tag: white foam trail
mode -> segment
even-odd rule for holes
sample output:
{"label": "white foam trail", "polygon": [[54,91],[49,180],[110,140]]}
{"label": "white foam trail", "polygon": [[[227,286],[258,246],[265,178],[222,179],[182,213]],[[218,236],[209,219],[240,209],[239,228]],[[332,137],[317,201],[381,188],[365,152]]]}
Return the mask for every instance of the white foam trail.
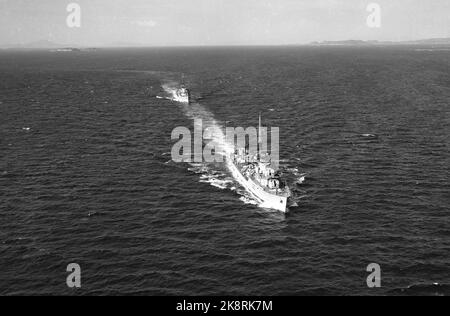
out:
{"label": "white foam trail", "polygon": [[361,134],[362,137],[374,138],[377,137],[375,134],[371,134],[367,133],[368,134]]}
{"label": "white foam trail", "polygon": [[[223,128],[209,111],[204,107],[198,103],[184,104],[178,103],[187,117],[193,120],[201,119],[204,128],[210,128],[214,129],[213,137],[212,139],[218,147],[217,149],[219,154],[225,155],[233,152],[234,150],[233,145],[227,144],[225,135],[223,131]],[[172,95],[176,92],[177,87],[172,84],[165,84],[161,87],[170,95]]]}
{"label": "white foam trail", "polygon": [[305,178],[307,177],[303,176],[298,179],[298,183],[303,184],[301,183],[305,183],[303,182],[307,179]]}
{"label": "white foam trail", "polygon": [[[195,120],[201,119],[203,128],[210,128],[214,129],[213,137],[211,140],[216,144],[216,154],[220,154],[226,156],[229,154],[234,152],[234,147],[226,142],[226,138],[221,125],[214,117],[215,116],[203,106],[194,102],[190,104],[186,104],[178,103],[184,114],[195,122]],[[200,182],[206,182],[216,187],[223,189],[230,187],[233,181],[220,179],[217,177],[205,178],[209,176],[205,176],[204,178],[201,178]],[[211,172],[210,168],[204,164],[199,164],[191,163],[192,168],[188,168],[197,173],[206,173]],[[162,85],[163,88],[168,95],[174,95],[177,88],[177,84],[173,82],[170,82]],[[256,205],[258,203],[250,197],[246,192],[237,192],[242,195],[241,200],[248,204]],[[231,173],[230,165],[231,161],[225,158],[225,164],[228,170]]]}
{"label": "white foam trail", "polygon": [[238,199],[240,200],[246,204],[257,205],[259,204],[253,199],[247,195],[243,195]]}
{"label": "white foam trail", "polygon": [[207,176],[202,176],[200,182],[203,183],[208,183],[213,186],[222,189],[226,189],[228,188],[230,183],[233,183],[233,181],[229,179],[224,179],[222,180],[215,177],[206,175]]}

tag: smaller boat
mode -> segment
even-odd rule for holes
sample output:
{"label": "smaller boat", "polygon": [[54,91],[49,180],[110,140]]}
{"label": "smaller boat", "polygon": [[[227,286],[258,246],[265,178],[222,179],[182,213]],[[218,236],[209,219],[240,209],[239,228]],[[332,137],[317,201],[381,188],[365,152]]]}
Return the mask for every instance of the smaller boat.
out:
{"label": "smaller boat", "polygon": [[190,104],[191,100],[191,97],[190,90],[186,88],[183,86],[179,87],[181,88],[176,89],[173,93],[173,100],[177,102]]}

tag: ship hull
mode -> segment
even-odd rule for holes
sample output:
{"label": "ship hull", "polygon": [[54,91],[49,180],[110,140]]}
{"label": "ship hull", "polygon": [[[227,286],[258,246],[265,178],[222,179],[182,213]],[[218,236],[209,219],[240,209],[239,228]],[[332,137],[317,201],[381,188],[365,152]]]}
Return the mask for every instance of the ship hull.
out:
{"label": "ship hull", "polygon": [[280,211],[284,213],[288,213],[287,202],[287,197],[277,195],[267,192],[260,186],[251,179],[246,178],[240,171],[233,162],[228,160],[227,163],[231,172],[236,180],[257,200],[260,207],[272,209]]}

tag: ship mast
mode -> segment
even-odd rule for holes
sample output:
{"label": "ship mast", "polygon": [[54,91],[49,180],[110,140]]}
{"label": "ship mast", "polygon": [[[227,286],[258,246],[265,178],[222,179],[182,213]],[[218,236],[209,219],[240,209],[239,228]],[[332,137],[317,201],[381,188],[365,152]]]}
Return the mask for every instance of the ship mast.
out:
{"label": "ship mast", "polygon": [[259,162],[261,157],[260,154],[262,137],[261,136],[261,112],[259,112],[259,117],[258,134],[258,140],[257,157],[257,158]]}

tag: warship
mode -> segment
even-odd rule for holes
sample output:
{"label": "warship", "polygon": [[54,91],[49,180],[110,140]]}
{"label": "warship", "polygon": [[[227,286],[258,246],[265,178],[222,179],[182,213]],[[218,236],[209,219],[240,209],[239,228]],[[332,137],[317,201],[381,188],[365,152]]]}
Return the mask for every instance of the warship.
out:
{"label": "warship", "polygon": [[281,172],[277,171],[271,158],[267,153],[263,155],[260,153],[261,129],[261,115],[259,118],[258,141],[258,149],[256,155],[251,155],[247,148],[239,148],[229,155],[227,162],[229,168],[234,177],[257,202],[260,207],[277,210],[287,214],[288,211],[288,204],[291,197],[291,190],[281,176]]}

